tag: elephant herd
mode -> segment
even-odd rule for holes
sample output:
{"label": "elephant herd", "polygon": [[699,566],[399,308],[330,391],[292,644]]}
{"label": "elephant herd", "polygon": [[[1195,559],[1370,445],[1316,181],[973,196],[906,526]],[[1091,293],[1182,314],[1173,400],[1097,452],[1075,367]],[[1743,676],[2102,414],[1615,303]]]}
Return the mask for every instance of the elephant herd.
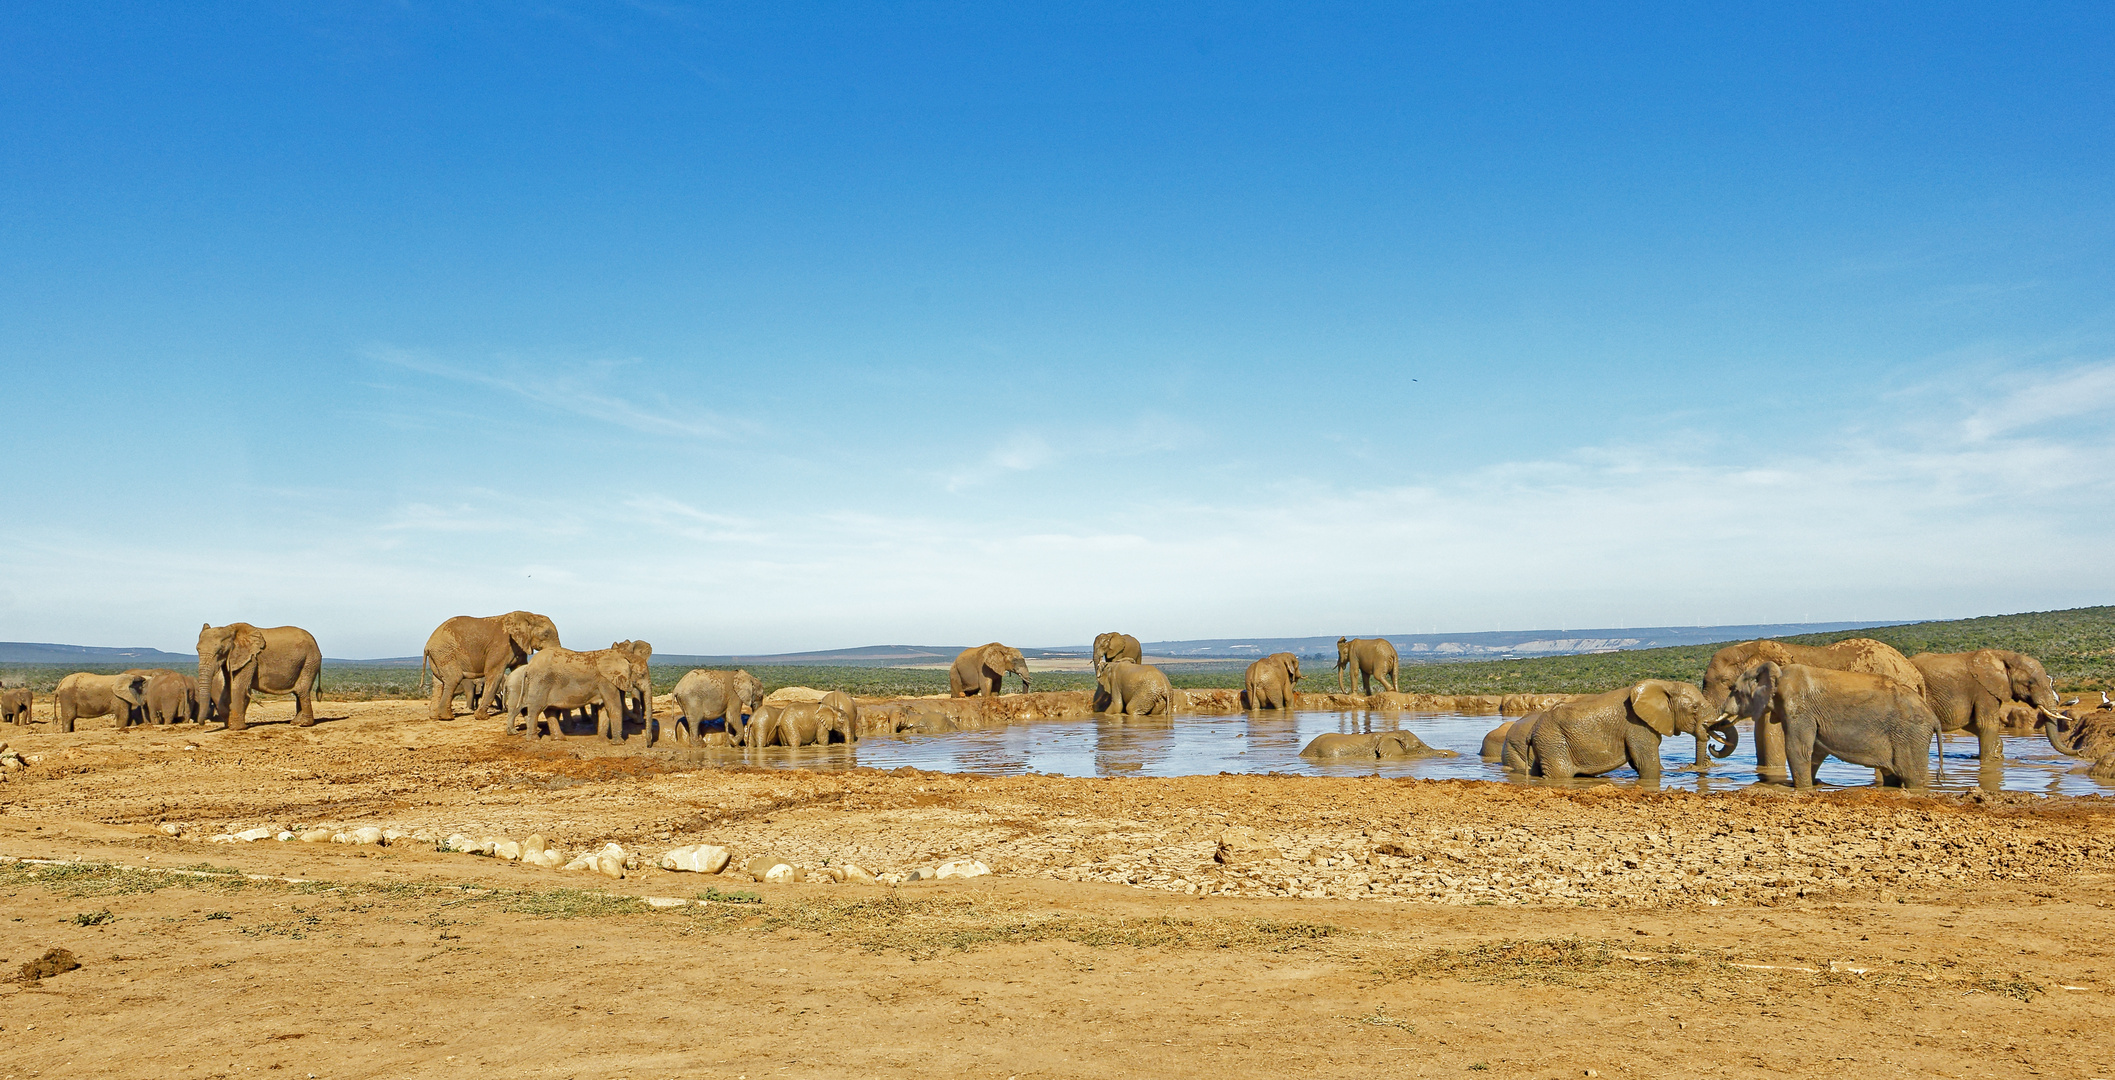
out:
{"label": "elephant herd", "polygon": [[[1919,788],[1928,785],[1931,741],[1949,732],[1973,732],[1986,770],[2000,764],[2004,729],[2042,729],[2053,747],[2070,756],[2084,756],[2078,723],[2060,712],[2050,675],[2034,657],[2002,649],[1907,656],[1876,639],[1854,638],[1821,647],[1760,640],[1725,647],[1712,657],[1699,684],[1658,679],[1570,700],[1501,725],[1484,739],[1483,757],[1521,775],[1563,778],[1600,775],[1628,765],[1648,784],[1660,776],[1660,740],[1678,734],[1694,738],[1699,770],[1738,747],[1740,720],[1753,723],[1759,773],[1807,789],[1827,756],[1874,768],[1881,784]],[[431,675],[431,716],[450,720],[457,696],[468,696],[475,717],[504,712],[507,732],[558,735],[567,716],[584,712],[602,737],[622,741],[627,720],[638,720],[658,742],[647,642],[624,640],[591,652],[565,649],[550,618],[517,610],[499,616],[449,618],[431,633],[422,654],[422,679]],[[67,675],[55,690],[57,730],[71,732],[77,719],[117,714],[122,724],[223,721],[241,731],[253,691],[295,696],[295,726],[312,726],[322,656],[313,636],[299,627],[201,626],[198,675],[162,669]],[[761,681],[746,672],[697,669],[684,674],[671,693],[677,711],[666,732],[678,743],[766,747],[858,741],[859,707],[851,695],[836,690],[815,700],[766,703]],[[1167,716],[1180,702],[1164,672],[1146,663],[1137,637],[1111,631],[1093,639],[1094,711],[1119,716]],[[961,651],[949,669],[951,697],[997,695],[1011,674],[1028,690],[1030,669],[1020,650],[995,642]],[[1386,639],[1338,639],[1338,690],[1348,675],[1367,693],[1398,690],[1399,654]],[[1244,675],[1243,704],[1257,710],[1294,709],[1301,672],[1298,656],[1281,651],[1250,663]],[[0,722],[28,723],[32,698],[25,687],[0,687]]]}
{"label": "elephant herd", "polygon": [[2080,757],[2072,719],[2059,712],[2052,681],[2040,661],[2019,652],[1995,649],[1906,657],[1881,641],[1859,638],[1819,647],[1760,640],[1721,648],[1707,666],[1701,684],[1649,679],[1627,688],[1568,701],[1499,726],[1484,739],[1483,756],[1515,773],[1556,778],[1598,775],[1628,765],[1646,782],[1658,781],[1660,738],[1679,733],[1695,738],[1697,767],[1731,753],[1738,742],[1737,722],[1753,722],[1759,773],[1811,789],[1817,768],[1829,757],[1873,768],[1883,786],[1928,787],[1932,741],[1946,733],[1968,731],[1976,736],[1985,770],[2001,767],[2003,729],[2010,724],[2044,730],[2053,748]]}

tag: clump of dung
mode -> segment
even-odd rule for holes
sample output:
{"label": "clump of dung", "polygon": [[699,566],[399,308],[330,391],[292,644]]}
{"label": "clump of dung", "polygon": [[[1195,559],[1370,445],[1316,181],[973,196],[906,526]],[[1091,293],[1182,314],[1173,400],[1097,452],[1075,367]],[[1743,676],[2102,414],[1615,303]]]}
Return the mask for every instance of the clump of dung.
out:
{"label": "clump of dung", "polygon": [[52,948],[41,957],[22,965],[19,978],[21,982],[35,984],[45,977],[77,969],[82,966],[74,954],[63,948]]}

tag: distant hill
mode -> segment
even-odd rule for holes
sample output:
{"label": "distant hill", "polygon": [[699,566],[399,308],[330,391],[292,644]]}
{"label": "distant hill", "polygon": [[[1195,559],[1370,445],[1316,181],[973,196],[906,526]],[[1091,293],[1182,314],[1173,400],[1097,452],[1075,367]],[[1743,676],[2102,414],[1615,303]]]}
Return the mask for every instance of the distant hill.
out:
{"label": "distant hill", "polygon": [[[1345,635],[1355,637],[1384,637],[1392,642],[1405,662],[1416,663],[1571,655],[1789,636],[1902,625],[1903,621],[1782,624],[1751,624],[1687,627],[1556,629],[1439,634],[1391,633]],[[1210,639],[1142,642],[1142,649],[1151,655],[1192,659],[1250,659],[1282,651],[1304,656],[1320,655],[1334,662],[1336,637]]]}
{"label": "distant hill", "polygon": [[[0,642],[0,664],[51,666],[79,665],[85,667],[197,667],[198,659],[195,654],[173,654],[150,648],[95,647],[45,643]],[[364,660],[325,658],[325,664],[356,666],[420,666],[421,657]]]}

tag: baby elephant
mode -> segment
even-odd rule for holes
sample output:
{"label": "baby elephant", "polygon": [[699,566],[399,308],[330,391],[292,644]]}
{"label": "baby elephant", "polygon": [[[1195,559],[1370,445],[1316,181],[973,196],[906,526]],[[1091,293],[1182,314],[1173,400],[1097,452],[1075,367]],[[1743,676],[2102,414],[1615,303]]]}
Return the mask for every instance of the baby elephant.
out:
{"label": "baby elephant", "polygon": [[1331,733],[1318,736],[1301,750],[1299,757],[1319,759],[1403,759],[1442,756],[1456,756],[1453,751],[1429,747],[1410,731],[1394,730],[1362,734]]}
{"label": "baby elephant", "polygon": [[20,726],[30,724],[33,699],[32,691],[22,688],[12,688],[0,692],[0,722],[10,722]]}
{"label": "baby elephant", "polygon": [[1796,789],[1811,789],[1818,766],[1829,756],[1880,770],[1883,785],[1922,789],[1928,785],[1930,748],[1939,722],[1923,695],[1885,676],[1766,661],[1746,668],[1735,681],[1719,722],[1739,717],[1783,725],[1787,764]]}
{"label": "baby elephant", "polygon": [[1653,785],[1660,781],[1660,739],[1679,732],[1696,738],[1698,762],[1706,765],[1706,738],[1716,737],[1720,744],[1711,751],[1721,758],[1731,753],[1739,740],[1734,720],[1725,717],[1706,723],[1707,707],[1702,691],[1692,683],[1647,679],[1631,687],[1566,702],[1514,722],[1501,738],[1503,764],[1509,771],[1558,779],[1599,775],[1630,764],[1642,784]]}

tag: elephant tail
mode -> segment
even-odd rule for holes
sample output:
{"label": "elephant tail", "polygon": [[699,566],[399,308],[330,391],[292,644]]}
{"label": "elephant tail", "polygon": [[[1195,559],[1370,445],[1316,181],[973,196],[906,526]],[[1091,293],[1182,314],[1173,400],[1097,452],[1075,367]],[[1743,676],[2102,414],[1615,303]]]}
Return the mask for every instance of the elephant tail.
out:
{"label": "elephant tail", "polygon": [[430,658],[430,654],[422,651],[421,676],[419,686],[420,695],[424,696],[428,691],[428,682]]}

